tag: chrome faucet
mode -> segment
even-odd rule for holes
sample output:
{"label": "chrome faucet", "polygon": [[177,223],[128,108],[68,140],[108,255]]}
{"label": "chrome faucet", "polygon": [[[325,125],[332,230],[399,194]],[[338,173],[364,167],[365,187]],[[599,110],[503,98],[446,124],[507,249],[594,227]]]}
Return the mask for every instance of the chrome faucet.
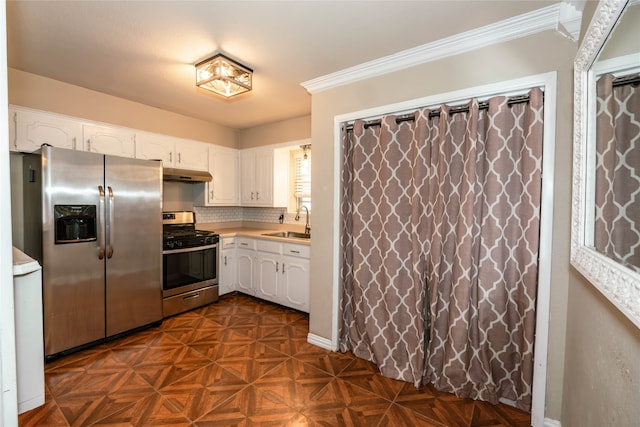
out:
{"label": "chrome faucet", "polygon": [[308,208],[304,205],[302,205],[297,211],[297,213],[294,219],[297,221],[301,220],[300,219],[300,213],[301,209],[305,209],[306,213],[306,220],[304,233],[310,235],[311,228],[309,222],[309,212]]}

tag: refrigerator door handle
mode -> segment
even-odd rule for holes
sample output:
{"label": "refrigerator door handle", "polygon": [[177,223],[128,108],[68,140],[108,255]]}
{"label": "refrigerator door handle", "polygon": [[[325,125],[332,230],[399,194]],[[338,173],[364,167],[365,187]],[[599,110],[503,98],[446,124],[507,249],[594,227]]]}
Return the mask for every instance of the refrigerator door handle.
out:
{"label": "refrigerator door handle", "polygon": [[107,257],[108,259],[112,258],[114,250],[113,247],[113,243],[114,211],[114,195],[111,186],[108,186],[109,198],[109,208],[108,229],[109,227],[108,236],[108,252]]}
{"label": "refrigerator door handle", "polygon": [[103,186],[98,186],[99,193],[100,197],[99,206],[99,211],[98,216],[99,214],[98,234],[99,250],[98,258],[102,260],[105,255],[105,246],[104,225],[101,223],[104,219],[105,209],[104,211],[105,201],[105,194]]}

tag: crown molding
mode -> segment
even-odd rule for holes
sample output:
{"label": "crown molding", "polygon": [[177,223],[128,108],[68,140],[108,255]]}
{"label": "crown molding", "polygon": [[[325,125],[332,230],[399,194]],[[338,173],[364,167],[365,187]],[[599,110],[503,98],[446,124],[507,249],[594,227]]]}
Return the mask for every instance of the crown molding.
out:
{"label": "crown molding", "polygon": [[577,41],[579,40],[582,21],[582,15],[585,4],[585,0],[563,0],[560,6],[557,28],[558,32],[566,36],[573,41]]}
{"label": "crown molding", "polygon": [[393,72],[440,59],[496,44],[527,36],[544,31],[556,29],[560,18],[560,11],[561,3],[553,5],[520,15],[492,24],[406,50],[307,81],[300,83],[308,92],[313,94],[373,77]]}

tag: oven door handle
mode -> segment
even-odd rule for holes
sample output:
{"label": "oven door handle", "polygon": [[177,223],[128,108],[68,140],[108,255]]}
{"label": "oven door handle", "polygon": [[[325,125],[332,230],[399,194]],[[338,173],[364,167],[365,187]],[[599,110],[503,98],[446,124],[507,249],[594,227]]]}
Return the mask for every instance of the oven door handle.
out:
{"label": "oven door handle", "polygon": [[163,255],[179,254],[180,253],[194,252],[208,249],[217,248],[218,244],[211,244],[213,245],[200,246],[181,249],[177,249],[163,250]]}

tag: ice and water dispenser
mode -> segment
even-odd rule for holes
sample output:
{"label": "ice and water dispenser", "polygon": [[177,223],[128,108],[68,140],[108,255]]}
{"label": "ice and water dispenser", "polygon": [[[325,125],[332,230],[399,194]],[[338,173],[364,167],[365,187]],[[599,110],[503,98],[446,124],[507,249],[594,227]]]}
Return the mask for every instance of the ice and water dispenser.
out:
{"label": "ice and water dispenser", "polygon": [[79,243],[82,242],[95,241],[97,238],[97,228],[96,205],[54,205],[54,211],[55,233],[55,244]]}

